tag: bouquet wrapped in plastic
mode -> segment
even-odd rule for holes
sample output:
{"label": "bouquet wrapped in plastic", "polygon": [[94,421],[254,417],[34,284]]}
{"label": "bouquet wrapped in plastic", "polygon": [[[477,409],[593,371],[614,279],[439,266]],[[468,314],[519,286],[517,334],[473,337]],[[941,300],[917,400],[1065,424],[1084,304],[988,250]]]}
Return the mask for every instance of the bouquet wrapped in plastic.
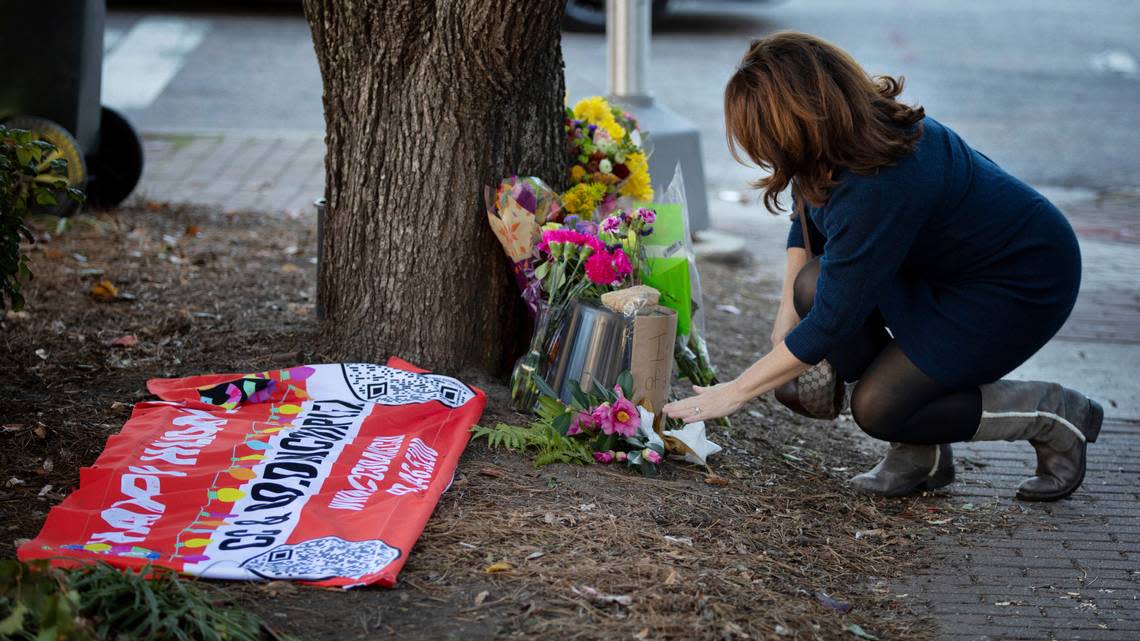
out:
{"label": "bouquet wrapped in plastic", "polygon": [[591,97],[582,100],[566,110],[565,128],[567,143],[567,152],[571,165],[569,180],[570,188],[562,194],[563,206],[567,213],[589,220],[599,221],[621,207],[628,209],[628,202],[623,206],[619,201],[650,200],[653,196],[648,167],[648,160],[637,121],[632,115],[598,97]]}
{"label": "bouquet wrapped in plastic", "polygon": [[540,282],[534,275],[534,265],[538,255],[536,247],[540,240],[541,227],[547,223],[560,221],[563,217],[557,194],[539,178],[515,176],[502,181],[496,189],[486,187],[484,193],[489,224],[511,262],[513,274],[533,317],[537,313],[540,294]]}

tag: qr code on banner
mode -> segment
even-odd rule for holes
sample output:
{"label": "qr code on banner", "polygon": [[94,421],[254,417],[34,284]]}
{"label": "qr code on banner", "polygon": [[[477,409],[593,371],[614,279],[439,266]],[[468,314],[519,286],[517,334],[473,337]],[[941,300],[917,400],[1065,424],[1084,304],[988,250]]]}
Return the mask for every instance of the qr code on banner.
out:
{"label": "qr code on banner", "polygon": [[453,378],[431,374],[421,374],[390,367],[364,363],[342,364],[344,378],[358,399],[384,405],[401,405],[437,401],[450,408],[458,408],[474,398],[475,394],[468,386]]}
{"label": "qr code on banner", "polygon": [[275,547],[242,563],[242,567],[264,579],[283,579],[316,581],[339,577],[357,579],[378,572],[400,556],[400,550],[380,540],[349,541],[333,536],[329,536]]}

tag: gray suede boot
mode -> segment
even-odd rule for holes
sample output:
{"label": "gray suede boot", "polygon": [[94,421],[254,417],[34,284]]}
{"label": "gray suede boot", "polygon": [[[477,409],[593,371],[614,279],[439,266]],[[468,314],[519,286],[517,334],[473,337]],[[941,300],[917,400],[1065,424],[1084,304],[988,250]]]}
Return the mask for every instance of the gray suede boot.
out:
{"label": "gray suede boot", "polygon": [[1037,454],[1036,475],[1022,482],[1017,491],[1017,498],[1032,501],[1053,501],[1069,496],[1082,484],[1085,473],[1087,444],[1096,441],[1103,421],[1103,410],[1099,404],[1078,392],[1047,382],[1002,380],[981,387],[983,413],[974,441],[997,440],[1029,440]]}
{"label": "gray suede boot", "polygon": [[955,475],[952,451],[950,444],[936,445],[920,445],[892,443],[886,455],[873,469],[855,476],[849,480],[853,486],[865,492],[886,496],[901,496],[940,488],[953,482]]}

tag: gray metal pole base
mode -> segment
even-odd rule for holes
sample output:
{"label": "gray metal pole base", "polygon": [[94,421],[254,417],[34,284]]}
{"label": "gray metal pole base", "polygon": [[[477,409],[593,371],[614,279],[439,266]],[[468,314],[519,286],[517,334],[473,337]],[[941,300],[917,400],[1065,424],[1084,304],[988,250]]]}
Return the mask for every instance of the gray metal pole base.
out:
{"label": "gray metal pole base", "polygon": [[655,190],[663,190],[674,175],[676,165],[680,164],[682,170],[691,231],[696,232],[710,228],[706,186],[700,144],[700,134],[694,125],[684,117],[649,97],[612,97],[608,98],[613,103],[621,106],[635,116],[643,133],[647,133],[651,150],[649,161],[650,176]]}

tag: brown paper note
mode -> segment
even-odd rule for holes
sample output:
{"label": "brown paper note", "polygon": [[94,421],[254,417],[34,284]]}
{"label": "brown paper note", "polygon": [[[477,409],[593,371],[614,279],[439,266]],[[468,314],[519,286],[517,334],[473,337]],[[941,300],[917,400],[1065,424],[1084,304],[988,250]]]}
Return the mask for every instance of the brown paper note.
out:
{"label": "brown paper note", "polygon": [[631,355],[631,372],[634,382],[634,402],[648,406],[655,414],[659,414],[667,399],[672,377],[673,358],[677,318],[673,310],[661,306],[657,306],[637,315],[633,322],[634,328]]}

